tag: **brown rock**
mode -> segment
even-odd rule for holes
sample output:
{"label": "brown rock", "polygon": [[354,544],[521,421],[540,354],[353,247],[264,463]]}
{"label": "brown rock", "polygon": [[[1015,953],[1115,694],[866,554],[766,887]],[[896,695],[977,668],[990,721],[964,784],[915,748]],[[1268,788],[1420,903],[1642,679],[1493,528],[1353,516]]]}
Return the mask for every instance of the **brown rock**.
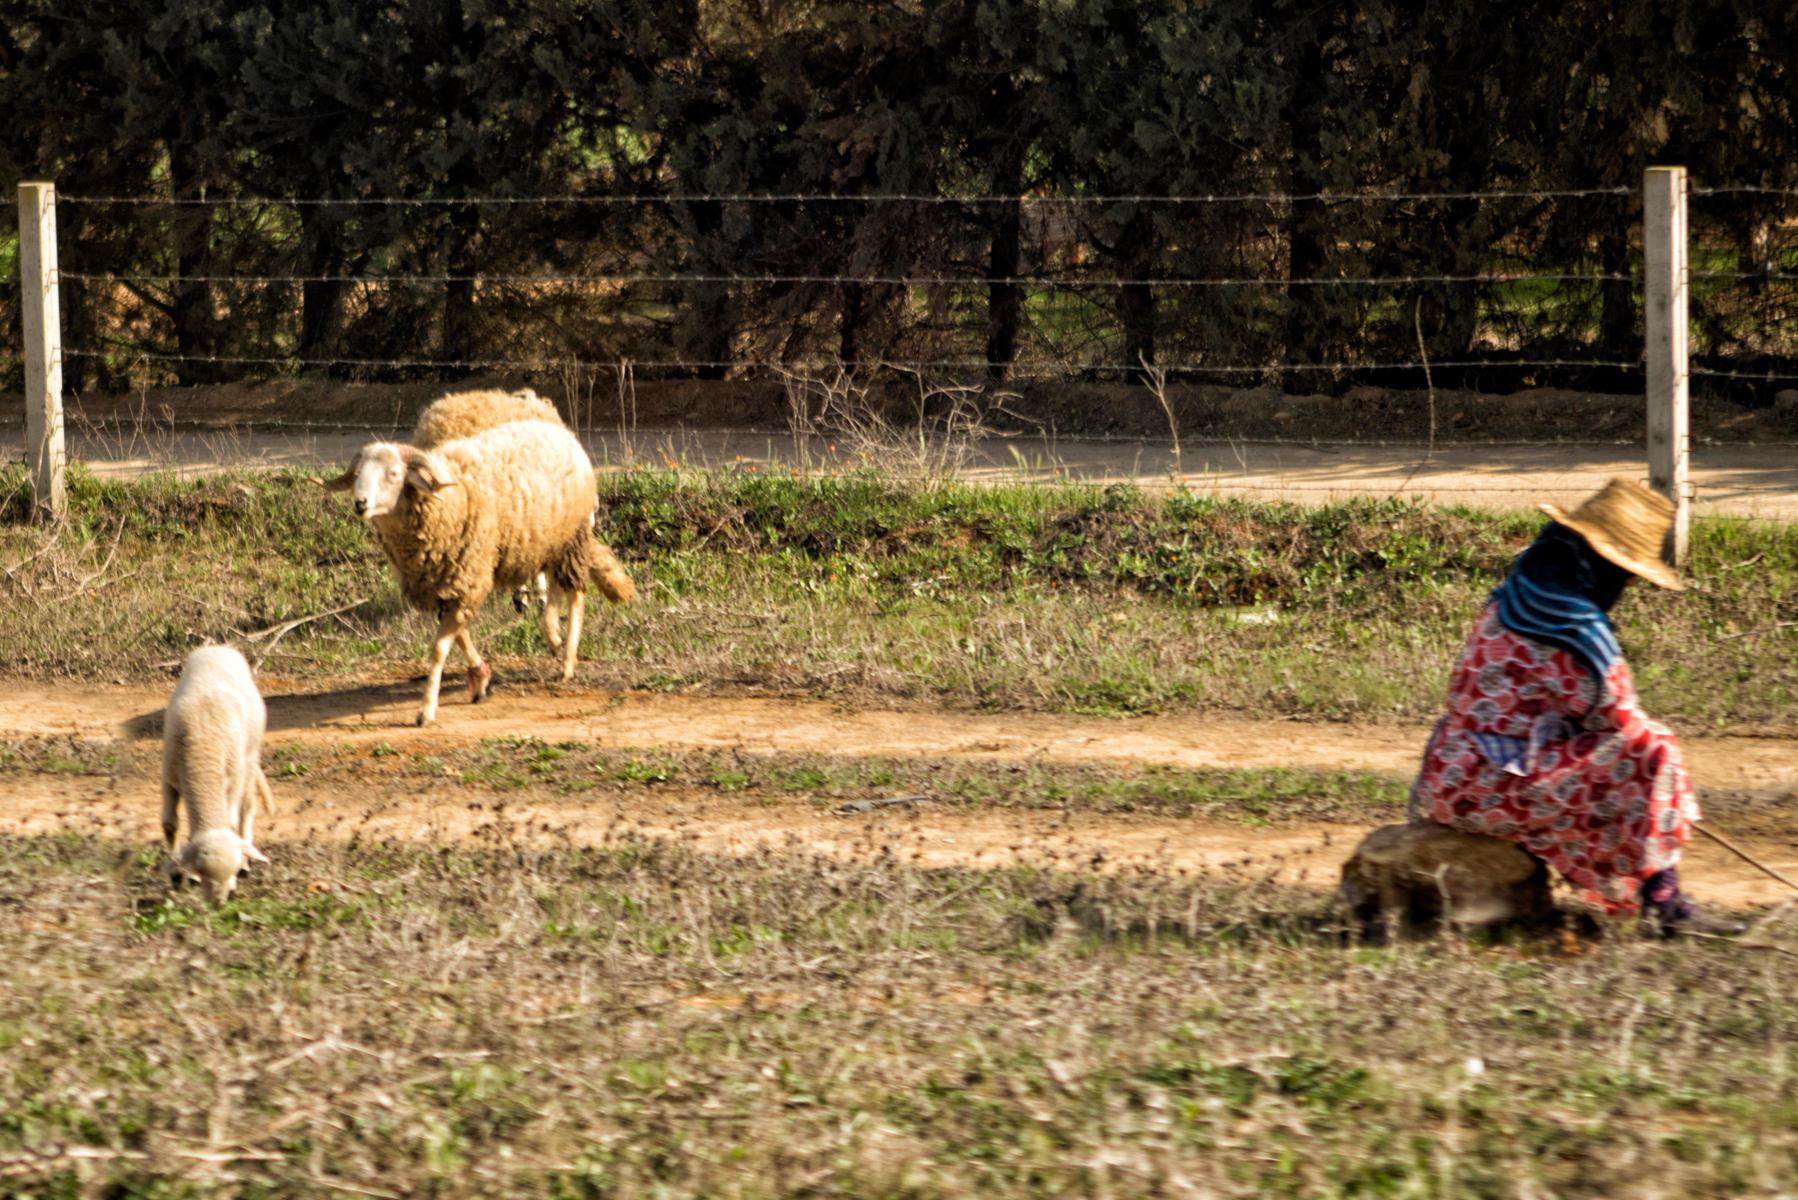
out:
{"label": "brown rock", "polygon": [[1384,826],[1369,833],[1343,867],[1339,896],[1351,914],[1369,928],[1391,922],[1415,929],[1435,927],[1445,919],[1455,924],[1476,926],[1515,921],[1548,921],[1555,916],[1546,864],[1507,840],[1466,833],[1431,823]]}
{"label": "brown rock", "polygon": [[1780,390],[1774,394],[1774,406],[1780,413],[1787,413],[1798,412],[1798,389],[1788,389]]}

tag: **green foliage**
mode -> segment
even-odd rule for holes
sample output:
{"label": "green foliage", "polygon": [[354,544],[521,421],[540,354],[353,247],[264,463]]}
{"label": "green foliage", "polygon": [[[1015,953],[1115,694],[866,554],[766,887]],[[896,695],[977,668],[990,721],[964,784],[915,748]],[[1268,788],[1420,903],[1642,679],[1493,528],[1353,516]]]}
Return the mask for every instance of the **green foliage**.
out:
{"label": "green foliage", "polygon": [[[1634,361],[1639,316],[1629,280],[1634,189],[1646,164],[1678,160],[1709,184],[1766,187],[1707,199],[1703,233],[1717,268],[1698,309],[1700,350],[1734,357],[1795,354],[1781,321],[1790,290],[1764,287],[1798,252],[1766,241],[1788,215],[1797,135],[1785,48],[1798,39],[1790,5],[1443,5],[991,0],[888,6],[831,1],[782,9],[663,0],[367,5],[24,0],[0,24],[0,168],[57,182],[65,194],[191,201],[293,196],[313,203],[236,207],[63,203],[57,219],[81,275],[144,275],[128,289],[65,279],[65,335],[82,352],[64,363],[72,387],[215,378],[235,355],[282,365],[409,360],[356,373],[411,377],[540,346],[550,359],[681,361],[714,378],[736,357],[1104,362],[1294,363],[1288,384],[1309,391],[1334,382],[1326,362],[1411,359],[1421,339],[1435,362],[1485,358],[1485,384],[1527,382],[1503,364],[1516,351]],[[1586,275],[1567,282],[1195,288],[1161,281],[1469,277],[1521,273]],[[476,289],[470,278],[638,273],[696,281]],[[831,198],[593,206],[493,200],[665,195]],[[1023,205],[1021,197],[1232,197],[1228,202]],[[1352,191],[1404,197],[1349,205],[1304,198]],[[16,297],[0,289],[0,328],[14,328]],[[369,276],[444,278],[428,283],[348,283]],[[17,245],[0,226],[0,278]],[[928,203],[860,203],[873,196],[917,195]],[[287,276],[284,285],[216,281]]]}

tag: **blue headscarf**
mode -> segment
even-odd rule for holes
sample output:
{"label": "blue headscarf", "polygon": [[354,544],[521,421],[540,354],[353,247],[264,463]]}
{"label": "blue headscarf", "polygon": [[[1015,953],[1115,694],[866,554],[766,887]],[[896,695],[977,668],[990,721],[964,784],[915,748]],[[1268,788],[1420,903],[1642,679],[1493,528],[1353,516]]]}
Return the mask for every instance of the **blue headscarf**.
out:
{"label": "blue headscarf", "polygon": [[1632,574],[1597,554],[1580,534],[1558,523],[1550,523],[1515,561],[1508,577],[1492,594],[1500,623],[1514,632],[1568,651],[1600,680],[1622,654],[1607,614]]}

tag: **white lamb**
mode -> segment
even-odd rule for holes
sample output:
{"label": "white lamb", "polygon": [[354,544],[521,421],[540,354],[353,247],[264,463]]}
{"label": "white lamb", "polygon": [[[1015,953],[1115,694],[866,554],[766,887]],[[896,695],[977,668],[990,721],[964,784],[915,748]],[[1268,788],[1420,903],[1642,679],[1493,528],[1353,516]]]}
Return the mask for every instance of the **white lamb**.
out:
{"label": "white lamb", "polygon": [[189,654],[166,711],[163,742],[162,827],[169,850],[175,850],[178,805],[184,799],[188,817],[188,840],[176,857],[171,881],[178,886],[185,877],[199,880],[209,903],[222,904],[229,898],[248,863],[269,861],[252,843],[256,803],[272,813],[272,798],[259,759],[267,711],[244,657],[234,648],[209,645]]}
{"label": "white lamb", "polygon": [[371,443],[360,450],[341,477],[320,485],[334,491],[351,491],[354,512],[372,524],[410,605],[439,619],[424,700],[416,722],[422,726],[435,718],[443,668],[452,642],[459,646],[467,662],[471,701],[478,702],[488,694],[492,673],[469,637],[468,625],[494,588],[511,591],[544,570],[552,580],[552,599],[568,598],[571,634],[562,647],[562,678],[572,678],[578,646],[580,615],[589,583],[617,601],[630,598],[628,577],[619,588],[606,567],[618,564],[594,537],[591,518],[597,490],[592,465],[581,445],[564,426],[541,421],[517,421],[498,426],[425,450],[409,444]]}

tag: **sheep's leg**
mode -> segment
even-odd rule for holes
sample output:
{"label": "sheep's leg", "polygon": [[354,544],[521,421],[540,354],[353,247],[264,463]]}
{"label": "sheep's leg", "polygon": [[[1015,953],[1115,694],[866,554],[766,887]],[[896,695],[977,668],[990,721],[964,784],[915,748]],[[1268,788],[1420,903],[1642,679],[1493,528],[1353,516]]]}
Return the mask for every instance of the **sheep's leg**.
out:
{"label": "sheep's leg", "polygon": [[165,768],[162,784],[162,827],[167,847],[170,851],[174,850],[177,831],[178,808],[180,799],[179,790],[171,777],[171,773]]}
{"label": "sheep's leg", "polygon": [[435,719],[443,670],[451,646],[462,632],[461,621],[456,613],[448,612],[441,616],[438,633],[432,644],[429,671],[423,706],[415,719],[419,726],[426,725]]}
{"label": "sheep's leg", "polygon": [[246,859],[255,862],[266,863],[270,861],[253,843],[253,827],[256,808],[262,792],[266,792],[267,784],[260,769],[253,766],[253,778],[239,808],[237,833],[244,844]]}
{"label": "sheep's leg", "polygon": [[550,589],[545,599],[541,615],[542,627],[546,641],[553,652],[561,651],[563,642],[559,626],[559,608],[565,594],[559,586]]}
{"label": "sheep's leg", "polygon": [[578,588],[566,592],[568,607],[568,625],[566,641],[563,648],[562,681],[572,680],[576,667],[583,622],[585,589]]}
{"label": "sheep's leg", "polygon": [[469,665],[467,673],[472,703],[478,703],[489,695],[492,670],[482,659],[465,627],[457,630],[456,641]]}
{"label": "sheep's leg", "polygon": [[[174,781],[174,773],[171,766],[165,765],[161,788],[163,801],[162,826],[168,851],[174,856],[175,849],[180,792]],[[178,889],[184,881],[184,875],[179,858],[175,857],[169,867],[170,888]]]}

